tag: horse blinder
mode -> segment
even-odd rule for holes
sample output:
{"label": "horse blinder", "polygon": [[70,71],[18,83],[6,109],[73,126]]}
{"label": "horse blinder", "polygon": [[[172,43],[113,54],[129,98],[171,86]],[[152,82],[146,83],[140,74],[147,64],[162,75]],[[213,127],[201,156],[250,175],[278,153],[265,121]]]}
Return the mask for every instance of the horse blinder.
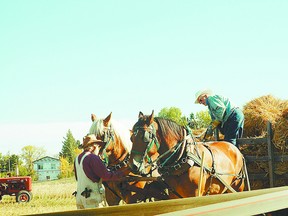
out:
{"label": "horse blinder", "polygon": [[145,143],[149,143],[152,138],[153,138],[153,134],[147,131],[145,131],[143,136],[143,140]]}

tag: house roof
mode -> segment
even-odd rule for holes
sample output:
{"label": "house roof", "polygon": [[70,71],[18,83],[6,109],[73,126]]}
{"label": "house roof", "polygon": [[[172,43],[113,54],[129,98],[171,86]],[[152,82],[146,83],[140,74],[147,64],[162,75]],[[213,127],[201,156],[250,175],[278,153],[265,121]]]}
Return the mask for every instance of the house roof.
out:
{"label": "house roof", "polygon": [[48,159],[52,160],[61,161],[57,158],[52,157],[48,156],[44,156],[46,157],[43,157],[32,162],[34,163]]}

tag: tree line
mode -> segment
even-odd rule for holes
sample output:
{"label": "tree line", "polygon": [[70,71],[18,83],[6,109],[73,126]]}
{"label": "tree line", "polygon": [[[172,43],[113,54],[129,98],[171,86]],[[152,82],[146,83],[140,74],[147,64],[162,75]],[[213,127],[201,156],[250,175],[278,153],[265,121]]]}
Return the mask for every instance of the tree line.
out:
{"label": "tree line", "polygon": [[[46,149],[34,146],[28,145],[21,149],[21,155],[11,154],[4,155],[0,152],[0,177],[4,177],[10,174],[13,176],[19,175],[20,176],[31,176],[33,180],[37,180],[37,175],[33,168],[33,162],[41,158],[46,156]],[[188,117],[183,115],[182,116],[182,112],[178,107],[162,108],[156,117],[160,117],[170,119],[183,126],[188,126],[192,129],[198,129],[207,127],[211,121],[208,111],[202,111],[195,113],[197,114],[191,113]],[[62,147],[61,152],[54,157],[59,159],[61,165],[60,169],[61,171],[59,178],[65,178],[70,177],[74,175],[73,168],[73,164],[75,157],[82,151],[78,148],[80,144],[80,141],[75,139],[70,129],[69,129],[64,138],[63,136]]]}

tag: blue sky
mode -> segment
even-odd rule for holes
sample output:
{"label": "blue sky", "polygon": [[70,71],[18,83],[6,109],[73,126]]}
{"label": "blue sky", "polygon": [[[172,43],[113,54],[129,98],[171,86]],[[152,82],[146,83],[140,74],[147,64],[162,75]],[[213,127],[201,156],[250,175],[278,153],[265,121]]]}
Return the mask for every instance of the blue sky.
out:
{"label": "blue sky", "polygon": [[115,120],[136,123],[139,110],[149,115],[153,109],[156,114],[164,107],[178,107],[186,117],[192,112],[196,112],[207,109],[203,106],[193,104],[196,91],[203,88],[210,88],[216,93],[227,96],[236,104],[241,107],[253,99],[265,95],[270,94],[278,98],[287,100],[288,39],[288,0],[272,0],[215,1],[195,0],[177,1],[161,0],[157,1],[147,0],[143,1],[127,0],[118,1],[76,0],[30,0],[20,1],[10,0],[0,2],[0,95],[1,99],[0,116],[0,152],[4,154],[8,152],[18,154],[25,145],[33,145],[45,148],[50,155],[56,154],[61,151],[63,138],[70,128],[75,138],[81,140],[91,125],[90,114],[94,113],[100,118],[106,117],[111,111]]}

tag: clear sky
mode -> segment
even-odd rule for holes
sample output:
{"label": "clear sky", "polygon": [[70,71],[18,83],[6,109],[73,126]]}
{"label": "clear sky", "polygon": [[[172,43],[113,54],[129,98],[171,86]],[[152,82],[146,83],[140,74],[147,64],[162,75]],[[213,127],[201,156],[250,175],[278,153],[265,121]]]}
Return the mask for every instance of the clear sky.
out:
{"label": "clear sky", "polygon": [[44,147],[50,155],[58,154],[62,147],[63,140],[69,128],[75,138],[81,140],[91,125],[90,114],[95,113],[97,117],[104,118],[112,111],[114,120],[136,123],[139,111],[149,115],[154,110],[156,114],[163,108],[179,107],[184,115],[207,109],[203,106],[194,104],[196,90],[209,87],[216,93],[229,97],[233,102],[241,107],[255,98],[269,94],[281,99],[287,100],[288,56],[288,0],[243,0],[239,1],[209,0],[138,0],[25,0],[0,1],[0,96],[1,100],[0,113],[0,153],[18,154],[25,145]]}

